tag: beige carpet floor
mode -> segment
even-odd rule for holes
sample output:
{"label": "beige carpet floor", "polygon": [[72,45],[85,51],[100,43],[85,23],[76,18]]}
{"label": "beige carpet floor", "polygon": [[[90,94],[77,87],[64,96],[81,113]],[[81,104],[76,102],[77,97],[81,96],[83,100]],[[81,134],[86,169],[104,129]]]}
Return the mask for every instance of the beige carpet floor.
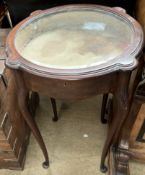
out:
{"label": "beige carpet floor", "polygon": [[[41,98],[39,109],[37,110],[37,114],[36,119],[49,152],[50,161],[50,165],[49,169],[43,169],[41,165],[44,159],[41,151],[32,134],[30,138],[30,143],[28,149],[26,159],[24,171],[0,170],[0,175],[103,175],[99,170],[100,157],[106,134],[106,125],[102,125],[100,122],[100,108],[101,96],[93,98],[77,102],[67,102],[67,108],[62,108],[62,102],[58,101],[57,102],[58,109],[59,113],[59,122],[52,122],[52,115],[53,115],[49,99],[45,97]],[[131,169],[131,175],[145,175],[145,167],[143,164],[137,163],[132,162],[130,165]]]}

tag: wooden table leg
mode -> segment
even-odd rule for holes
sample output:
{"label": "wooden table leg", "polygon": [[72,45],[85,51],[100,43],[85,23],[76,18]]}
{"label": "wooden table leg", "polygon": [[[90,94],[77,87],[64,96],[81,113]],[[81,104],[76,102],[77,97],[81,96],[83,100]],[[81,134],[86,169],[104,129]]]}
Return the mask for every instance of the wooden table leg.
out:
{"label": "wooden table leg", "polygon": [[58,119],[57,108],[56,104],[56,100],[53,98],[51,98],[51,102],[54,115],[52,120],[55,121],[59,120]]}
{"label": "wooden table leg", "polygon": [[[129,175],[129,160],[131,155],[129,151],[129,147],[130,143],[129,142],[130,138],[130,134],[132,130],[132,127],[134,123],[136,118],[136,114],[135,113],[140,109],[136,109],[134,108],[139,108],[139,106],[136,106],[135,103],[135,93],[137,96],[137,88],[139,88],[142,83],[141,81],[142,79],[142,72],[144,64],[144,60],[143,57],[140,57],[138,68],[132,72],[132,76],[130,85],[129,98],[129,112],[125,121],[123,124],[123,127],[121,128],[121,132],[119,133],[120,137],[118,141],[118,147],[117,145],[114,155],[115,153],[115,171],[116,175]],[[117,135],[114,137],[117,142]],[[116,134],[118,134],[117,132]],[[143,81],[144,83],[144,80]]]}
{"label": "wooden table leg", "polygon": [[43,165],[44,168],[48,168],[49,166],[49,159],[47,150],[42,137],[35,121],[31,115],[30,111],[28,109],[27,98],[28,100],[28,92],[29,92],[26,87],[24,83],[23,78],[20,74],[22,73],[20,72],[15,71],[17,70],[13,70],[11,71],[14,76],[15,79],[17,84],[18,106],[19,104],[20,111],[25,120],[33,134],[37,141],[42,151],[45,158],[45,160],[42,165]]}
{"label": "wooden table leg", "polygon": [[109,128],[107,136],[103,150],[101,160],[100,169],[102,172],[106,172],[107,171],[107,167],[105,165],[105,160],[109,150],[114,140],[114,138],[112,137],[116,136],[116,133],[118,133],[117,138],[119,137],[119,132],[122,126],[122,125],[126,118],[128,111],[128,99],[129,101],[128,93],[128,89],[130,78],[130,72],[120,72],[118,76],[118,82],[116,86],[117,86],[116,90],[113,95],[114,95],[113,102],[113,115],[112,122]]}
{"label": "wooden table leg", "polygon": [[106,118],[105,120],[106,107],[108,98],[108,94],[103,94],[102,104],[101,111],[101,122],[104,124],[108,123],[107,122]]}

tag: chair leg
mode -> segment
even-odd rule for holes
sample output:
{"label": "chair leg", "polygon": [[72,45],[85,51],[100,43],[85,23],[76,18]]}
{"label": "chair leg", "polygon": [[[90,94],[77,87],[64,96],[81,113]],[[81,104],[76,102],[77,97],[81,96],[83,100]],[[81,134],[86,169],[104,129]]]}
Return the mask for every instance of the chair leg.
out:
{"label": "chair leg", "polygon": [[102,103],[101,114],[101,121],[104,125],[105,123],[106,125],[107,121],[105,118],[106,107],[108,98],[108,94],[104,94],[103,97]]}
{"label": "chair leg", "polygon": [[52,119],[53,121],[57,121],[58,119],[57,108],[56,104],[56,100],[53,98],[49,98],[51,99],[51,103],[54,115]]}
{"label": "chair leg", "polygon": [[7,11],[6,14],[7,19],[11,28],[13,28],[12,20],[11,19],[9,11]]}

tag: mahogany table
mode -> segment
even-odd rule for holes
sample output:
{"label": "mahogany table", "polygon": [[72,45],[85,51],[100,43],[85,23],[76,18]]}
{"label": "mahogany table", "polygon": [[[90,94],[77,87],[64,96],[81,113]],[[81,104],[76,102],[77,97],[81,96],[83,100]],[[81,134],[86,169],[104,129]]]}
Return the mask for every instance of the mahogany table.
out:
{"label": "mahogany table", "polygon": [[[43,152],[45,158],[44,167],[49,167],[49,160],[47,150],[39,130],[27,107],[26,100],[30,90],[47,95],[52,98],[59,99],[78,100],[87,98],[99,94],[104,94],[111,93],[114,97],[113,110],[111,126],[108,131],[102,154],[101,163],[100,167],[102,172],[106,172],[107,168],[104,163],[109,149],[112,145],[117,146],[120,131],[128,113],[131,103],[131,99],[138,82],[135,78],[140,75],[140,71],[142,66],[142,62],[141,51],[143,43],[143,33],[139,24],[131,17],[119,8],[112,8],[94,5],[68,5],[41,11],[41,10],[34,12],[27,18],[17,25],[10,33],[7,40],[7,53],[8,57],[6,61],[6,66],[10,69],[12,74],[15,78],[18,88],[18,96],[19,106],[24,118],[32,131]],[[134,78],[135,81],[129,81]]]}

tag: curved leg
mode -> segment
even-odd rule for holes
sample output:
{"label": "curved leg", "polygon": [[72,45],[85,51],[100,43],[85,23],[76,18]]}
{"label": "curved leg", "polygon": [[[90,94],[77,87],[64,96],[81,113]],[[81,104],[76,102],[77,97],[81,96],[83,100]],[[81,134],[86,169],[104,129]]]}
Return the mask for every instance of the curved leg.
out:
{"label": "curved leg", "polygon": [[[130,156],[129,152],[130,142],[130,136],[132,129],[133,125],[135,121],[140,108],[142,102],[137,98],[136,97],[140,91],[137,90],[140,89],[140,85],[142,86],[144,83],[144,79],[142,82],[143,75],[142,77],[142,72],[144,64],[144,58],[142,57],[141,56],[139,60],[138,68],[136,69],[132,72],[132,76],[130,84],[129,97],[129,112],[125,121],[123,124],[123,127],[121,128],[121,132],[119,140],[117,144],[115,155],[115,170],[116,175],[129,175],[129,162]],[[115,140],[117,140],[116,137]],[[118,134],[117,132],[116,134]]]}
{"label": "curved leg", "polygon": [[54,115],[53,119],[51,120],[56,121],[58,120],[57,108],[56,104],[56,100],[53,98],[51,98],[51,102]]}
{"label": "curved leg", "polygon": [[104,94],[103,97],[101,111],[101,122],[104,124],[108,123],[107,122],[107,120],[105,118],[106,107],[108,98],[108,94]]}
{"label": "curved leg", "polygon": [[119,132],[122,126],[122,125],[126,118],[128,111],[128,99],[129,101],[128,92],[128,88],[130,77],[130,73],[128,72],[123,72],[118,75],[118,84],[114,93],[113,104],[113,118],[109,128],[105,144],[103,150],[101,160],[100,170],[103,172],[105,172],[107,171],[107,167],[105,165],[105,160],[111,145],[114,141],[114,135],[115,137],[117,132],[117,139],[119,136]]}
{"label": "curved leg", "polygon": [[28,105],[27,101],[28,97],[28,92],[27,88],[26,88],[24,83],[23,78],[20,74],[20,72],[14,70],[11,72],[15,74],[14,75],[17,85],[18,88],[17,89],[18,93],[17,91],[18,97],[18,104],[23,117],[24,117],[24,119],[28,125],[37,141],[39,145],[42,150],[43,154],[45,158],[45,160],[43,164],[44,169],[45,168],[48,168],[49,164],[49,160],[47,150],[42,137],[35,121],[31,115],[31,114],[28,109]]}

